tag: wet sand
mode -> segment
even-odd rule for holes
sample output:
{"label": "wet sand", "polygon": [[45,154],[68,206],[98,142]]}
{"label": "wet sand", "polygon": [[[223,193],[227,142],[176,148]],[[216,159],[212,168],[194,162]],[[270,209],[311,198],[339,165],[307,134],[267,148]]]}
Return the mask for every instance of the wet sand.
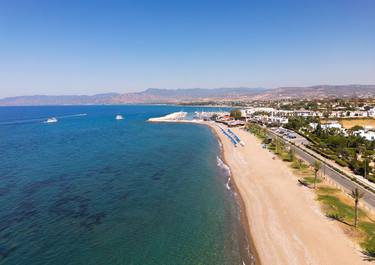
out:
{"label": "wet sand", "polygon": [[204,123],[214,129],[223,146],[223,156],[231,171],[233,179],[242,199],[252,240],[255,246],[259,262],[264,265],[285,264],[315,264],[319,265],[338,264],[370,264],[363,260],[363,256],[358,246],[347,237],[334,221],[329,220],[321,211],[318,203],[315,199],[315,194],[310,190],[298,185],[297,179],[287,165],[278,158],[273,160],[274,155],[267,150],[262,148],[260,142],[256,137],[245,131],[237,128],[232,130],[246,143],[244,147],[240,146],[235,147],[225,135],[216,126],[209,123]]}

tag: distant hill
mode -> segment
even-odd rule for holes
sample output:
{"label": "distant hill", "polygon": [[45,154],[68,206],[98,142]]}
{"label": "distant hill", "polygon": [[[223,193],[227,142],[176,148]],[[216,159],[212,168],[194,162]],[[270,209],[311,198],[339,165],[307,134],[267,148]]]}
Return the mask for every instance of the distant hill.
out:
{"label": "distant hill", "polygon": [[318,86],[302,87],[282,87],[268,90],[263,93],[256,96],[255,99],[264,100],[289,99],[297,99],[301,98],[306,99],[333,98],[366,98],[375,97],[375,85],[316,85]]}
{"label": "distant hill", "polygon": [[217,97],[226,97],[231,96],[235,97],[252,95],[260,93],[267,90],[264,88],[252,88],[241,87],[237,88],[224,88],[204,89],[200,88],[178,89],[164,89],[150,88],[145,91],[140,93],[146,95],[151,95],[168,98],[190,98],[194,99],[198,98]]}
{"label": "distant hill", "polygon": [[253,95],[264,92],[267,89],[261,88],[228,88],[206,89],[199,88],[185,89],[164,89],[150,88],[145,91],[139,92],[120,94],[116,93],[100,94],[91,96],[83,95],[76,95],[48,96],[44,95],[26,96],[12,97],[0,99],[0,105],[5,106],[30,105],[75,105],[98,104],[119,104],[142,103],[175,103],[210,98],[237,97]]}
{"label": "distant hill", "polygon": [[116,93],[107,93],[105,94],[99,94],[91,96],[85,95],[61,95],[55,96],[41,95],[25,96],[11,97],[0,99],[0,106],[11,106],[34,105],[68,105],[105,104],[112,101],[116,97],[120,95]]}
{"label": "distant hill", "polygon": [[265,100],[292,99],[310,99],[333,98],[367,98],[371,97],[375,98],[375,85],[318,85],[309,87],[282,87],[273,89],[259,88],[248,88],[244,87],[234,88],[223,88],[205,89],[201,88],[179,89],[166,89],[150,88],[142,92],[126,93],[122,94],[116,93],[99,94],[90,96],[86,95],[69,95],[53,96],[41,95],[12,97],[0,99],[0,106],[40,105],[82,105],[105,104],[125,104],[148,103],[180,103],[197,102],[220,101],[229,101],[233,100],[240,101]]}

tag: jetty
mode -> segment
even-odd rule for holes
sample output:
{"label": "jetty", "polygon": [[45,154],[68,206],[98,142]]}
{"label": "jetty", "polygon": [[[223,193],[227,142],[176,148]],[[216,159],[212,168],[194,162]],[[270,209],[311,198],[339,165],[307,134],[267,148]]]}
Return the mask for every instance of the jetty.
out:
{"label": "jetty", "polygon": [[184,120],[187,115],[187,112],[179,111],[181,112],[175,112],[161,117],[151,118],[148,119],[149,122],[168,122],[168,121],[172,122],[176,121],[180,121]]}

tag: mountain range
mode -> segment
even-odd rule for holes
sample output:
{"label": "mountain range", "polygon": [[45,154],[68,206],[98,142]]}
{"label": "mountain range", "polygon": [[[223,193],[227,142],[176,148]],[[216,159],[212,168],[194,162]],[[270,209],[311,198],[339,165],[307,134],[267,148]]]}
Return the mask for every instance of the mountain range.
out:
{"label": "mountain range", "polygon": [[275,100],[284,99],[311,99],[334,98],[371,98],[375,97],[375,85],[318,85],[307,87],[283,87],[271,89],[263,88],[249,88],[245,87],[231,88],[217,88],[209,89],[201,88],[179,89],[168,89],[150,88],[142,92],[124,93],[114,93],[98,94],[90,96],[88,95],[61,95],[55,96],[43,95],[23,96],[11,97],[0,99],[0,106],[42,105],[71,105],[134,104],[140,103],[149,104],[163,103],[170,104],[174,104],[194,102],[231,101]]}

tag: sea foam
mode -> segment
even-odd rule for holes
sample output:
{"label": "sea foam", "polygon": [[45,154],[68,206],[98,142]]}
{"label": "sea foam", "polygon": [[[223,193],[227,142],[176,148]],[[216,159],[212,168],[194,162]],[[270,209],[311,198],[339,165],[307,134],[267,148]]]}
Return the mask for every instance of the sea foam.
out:
{"label": "sea foam", "polygon": [[227,178],[226,187],[229,191],[231,188],[230,188],[231,172],[229,166],[224,163],[221,159],[221,158],[217,156],[217,165],[222,169],[225,171]]}

